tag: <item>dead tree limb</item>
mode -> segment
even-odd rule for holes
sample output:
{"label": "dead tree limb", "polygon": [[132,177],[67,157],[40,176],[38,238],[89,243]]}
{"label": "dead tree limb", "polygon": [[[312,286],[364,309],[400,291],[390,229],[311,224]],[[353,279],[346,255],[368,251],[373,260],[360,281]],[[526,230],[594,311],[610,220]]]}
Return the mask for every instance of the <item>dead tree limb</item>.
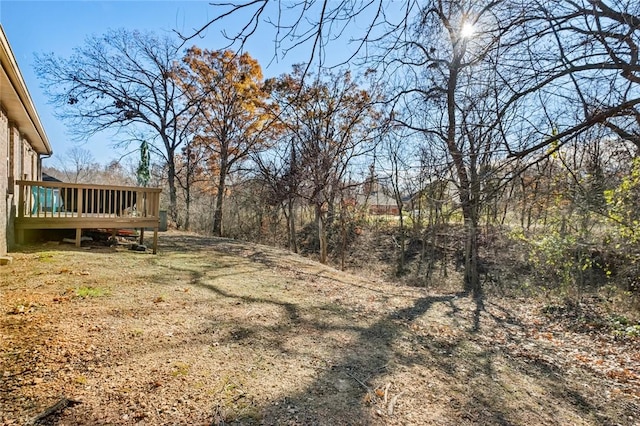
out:
{"label": "dead tree limb", "polygon": [[62,397],[54,404],[45,410],[40,414],[33,418],[29,424],[34,425],[42,424],[42,422],[51,416],[60,413],[64,409],[69,406],[73,406],[81,403],[80,401],[74,400],[64,397]]}

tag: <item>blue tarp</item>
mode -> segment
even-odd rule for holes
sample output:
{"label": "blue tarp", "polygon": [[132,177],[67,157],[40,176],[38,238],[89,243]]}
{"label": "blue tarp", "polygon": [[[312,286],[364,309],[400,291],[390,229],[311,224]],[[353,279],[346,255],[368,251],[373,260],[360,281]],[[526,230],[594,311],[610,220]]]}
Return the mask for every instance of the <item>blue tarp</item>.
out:
{"label": "blue tarp", "polygon": [[32,187],[32,193],[34,200],[31,214],[35,214],[39,211],[49,211],[54,213],[61,210],[63,206],[63,201],[57,188],[41,187]]}

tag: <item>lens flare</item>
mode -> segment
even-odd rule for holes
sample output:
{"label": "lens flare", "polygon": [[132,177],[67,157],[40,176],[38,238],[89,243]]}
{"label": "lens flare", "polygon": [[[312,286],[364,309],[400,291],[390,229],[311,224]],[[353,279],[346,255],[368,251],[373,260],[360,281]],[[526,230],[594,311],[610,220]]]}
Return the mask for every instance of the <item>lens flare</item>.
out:
{"label": "lens flare", "polygon": [[462,26],[460,30],[460,36],[464,38],[468,38],[472,37],[475,33],[475,28],[473,24],[468,22],[465,22]]}

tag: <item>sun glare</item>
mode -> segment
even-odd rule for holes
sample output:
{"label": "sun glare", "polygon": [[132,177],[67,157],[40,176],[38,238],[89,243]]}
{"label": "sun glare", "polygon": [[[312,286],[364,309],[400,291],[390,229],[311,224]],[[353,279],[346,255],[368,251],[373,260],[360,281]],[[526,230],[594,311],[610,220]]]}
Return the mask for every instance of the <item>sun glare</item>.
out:
{"label": "sun glare", "polygon": [[472,23],[466,22],[462,25],[462,26],[460,30],[460,36],[464,38],[468,38],[472,37],[475,33],[475,29]]}

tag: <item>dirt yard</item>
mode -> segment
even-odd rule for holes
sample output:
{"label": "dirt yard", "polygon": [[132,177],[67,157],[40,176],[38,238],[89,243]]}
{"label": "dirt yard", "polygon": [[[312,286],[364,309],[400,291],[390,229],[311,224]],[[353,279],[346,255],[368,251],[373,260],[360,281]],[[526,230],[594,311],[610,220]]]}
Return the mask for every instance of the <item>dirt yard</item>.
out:
{"label": "dirt yard", "polygon": [[15,254],[13,264],[0,267],[0,424],[21,424],[263,425],[629,425],[640,424],[640,339],[617,336],[585,320],[579,328],[551,313],[549,302],[489,297],[480,302],[460,294],[429,291],[346,274],[277,249],[174,232],[161,234],[158,255],[119,248],[76,247],[53,244],[30,246]]}

